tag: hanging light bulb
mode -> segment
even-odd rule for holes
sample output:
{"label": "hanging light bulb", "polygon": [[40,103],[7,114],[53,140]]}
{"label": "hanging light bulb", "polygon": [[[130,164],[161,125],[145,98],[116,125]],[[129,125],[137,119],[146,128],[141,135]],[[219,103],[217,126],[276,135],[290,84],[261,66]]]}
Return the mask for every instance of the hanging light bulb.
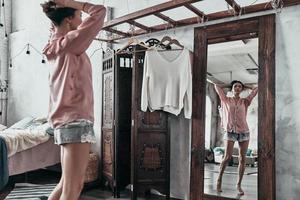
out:
{"label": "hanging light bulb", "polygon": [[4,0],[2,2],[2,7],[4,7]]}
{"label": "hanging light bulb", "polygon": [[10,59],[9,63],[9,67],[12,68],[12,59]]}
{"label": "hanging light bulb", "polygon": [[47,62],[45,60],[43,55],[41,63],[42,61],[43,64]]}
{"label": "hanging light bulb", "polygon": [[30,55],[28,54],[30,54],[29,45],[30,44],[27,44],[27,47],[26,54]]}

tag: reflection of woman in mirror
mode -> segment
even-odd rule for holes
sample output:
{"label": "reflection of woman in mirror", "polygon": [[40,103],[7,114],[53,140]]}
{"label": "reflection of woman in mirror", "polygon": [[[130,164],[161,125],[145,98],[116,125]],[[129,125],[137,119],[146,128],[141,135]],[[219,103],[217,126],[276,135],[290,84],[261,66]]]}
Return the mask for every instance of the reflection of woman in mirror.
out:
{"label": "reflection of woman in mirror", "polygon": [[225,154],[223,159],[220,165],[220,169],[219,174],[217,181],[217,191],[222,192],[221,186],[222,184],[222,177],[225,169],[232,156],[235,141],[239,142],[239,154],[238,177],[237,184],[236,186],[239,194],[243,196],[244,192],[241,187],[242,180],[245,169],[245,164],[246,154],[248,147],[250,137],[248,125],[246,119],[248,106],[251,104],[252,99],[256,96],[258,89],[257,87],[253,88],[249,87],[252,90],[249,96],[245,98],[241,98],[240,94],[245,88],[244,84],[239,81],[231,81],[231,89],[233,93],[233,97],[227,97],[224,92],[220,85],[214,84],[217,93],[221,101],[222,113],[222,126],[225,131],[224,140],[228,142],[226,142]]}

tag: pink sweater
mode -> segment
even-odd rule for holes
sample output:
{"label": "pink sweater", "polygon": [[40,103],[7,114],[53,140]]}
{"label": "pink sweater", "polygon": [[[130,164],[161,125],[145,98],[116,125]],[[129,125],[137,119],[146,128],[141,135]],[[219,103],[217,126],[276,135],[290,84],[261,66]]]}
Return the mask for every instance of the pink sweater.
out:
{"label": "pink sweater", "polygon": [[249,96],[246,98],[241,98],[236,102],[234,98],[232,97],[228,97],[225,95],[223,90],[219,87],[215,85],[216,92],[217,92],[221,100],[221,104],[222,110],[221,117],[222,115],[221,122],[223,127],[225,131],[229,132],[242,133],[248,133],[249,131],[248,125],[246,120],[248,107],[251,103],[252,100],[256,95],[258,91],[258,88],[253,89]]}
{"label": "pink sweater", "polygon": [[106,13],[106,9],[100,5],[93,5],[88,8],[89,16],[80,24],[76,30],[71,31],[64,35],[54,33],[43,51],[51,65],[49,79],[50,93],[49,112],[48,117],[50,122],[54,128],[78,119],[84,119],[94,122],[94,114],[93,109],[94,107],[92,79],[92,69],[89,57],[85,52],[95,37],[101,29],[103,25]]}

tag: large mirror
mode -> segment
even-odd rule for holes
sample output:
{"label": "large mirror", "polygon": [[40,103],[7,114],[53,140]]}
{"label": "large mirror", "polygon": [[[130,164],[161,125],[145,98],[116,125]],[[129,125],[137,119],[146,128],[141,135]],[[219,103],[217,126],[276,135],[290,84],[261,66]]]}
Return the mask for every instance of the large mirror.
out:
{"label": "large mirror", "polygon": [[257,90],[258,76],[258,39],[256,38],[208,45],[206,96],[205,127],[205,145],[204,170],[204,193],[206,194],[232,198],[241,198],[249,200],[257,200],[257,194],[258,156],[257,130],[258,106]]}
{"label": "large mirror", "polygon": [[[276,196],[275,177],[275,15],[262,16],[195,28],[194,43],[193,84],[193,100],[191,153],[190,200],[243,199],[274,200]],[[233,86],[233,91],[229,84],[234,80],[239,80]],[[256,94],[255,86],[258,86],[258,93]]]}

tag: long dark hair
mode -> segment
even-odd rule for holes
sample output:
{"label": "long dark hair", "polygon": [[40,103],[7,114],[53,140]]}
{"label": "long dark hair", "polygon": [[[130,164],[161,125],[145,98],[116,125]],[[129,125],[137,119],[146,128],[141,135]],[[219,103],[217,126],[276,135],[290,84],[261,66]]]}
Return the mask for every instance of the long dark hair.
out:
{"label": "long dark hair", "polygon": [[243,83],[242,82],[237,80],[233,80],[231,83],[231,91],[233,88],[234,84],[239,83],[242,85],[242,89],[244,90],[244,86],[245,87]]}
{"label": "long dark hair", "polygon": [[60,26],[62,22],[65,18],[74,16],[76,9],[67,7],[58,7],[56,3],[52,1],[49,1],[41,4],[43,11],[49,19],[53,22],[55,26]]}

